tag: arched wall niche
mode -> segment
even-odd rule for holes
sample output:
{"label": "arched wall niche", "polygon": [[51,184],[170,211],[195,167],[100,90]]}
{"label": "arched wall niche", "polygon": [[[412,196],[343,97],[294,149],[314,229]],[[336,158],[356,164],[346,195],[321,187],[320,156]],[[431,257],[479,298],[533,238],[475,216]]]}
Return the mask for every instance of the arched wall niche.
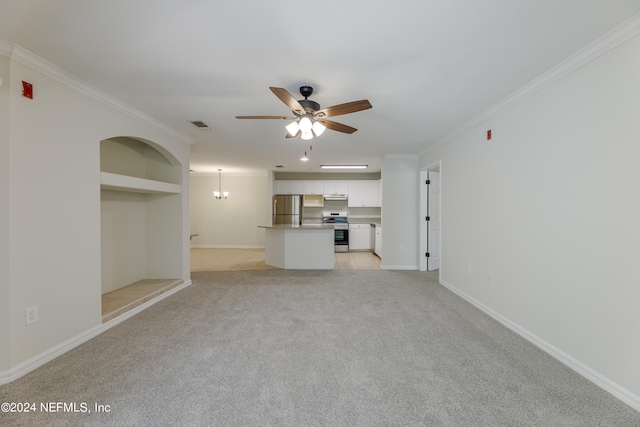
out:
{"label": "arched wall niche", "polygon": [[[103,321],[111,320],[160,291],[164,292],[183,283],[183,211],[184,197],[182,185],[183,167],[176,157],[158,144],[141,138],[126,136],[117,136],[100,141],[101,223],[101,268]],[[150,289],[149,294],[121,306],[124,296],[130,293],[140,294],[141,289]]]}
{"label": "arched wall niche", "polygon": [[106,139],[100,142],[100,171],[116,174],[178,184],[182,184],[182,164],[168,150],[156,143],[139,137],[123,136],[119,136]]}

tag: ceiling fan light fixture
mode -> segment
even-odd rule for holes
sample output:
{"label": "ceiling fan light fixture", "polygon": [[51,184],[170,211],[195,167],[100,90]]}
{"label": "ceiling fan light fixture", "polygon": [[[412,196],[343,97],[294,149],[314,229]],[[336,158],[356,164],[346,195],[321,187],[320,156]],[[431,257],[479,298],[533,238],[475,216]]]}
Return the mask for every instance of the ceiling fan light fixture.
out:
{"label": "ceiling fan light fixture", "polygon": [[321,135],[328,128],[333,131],[349,134],[354,133],[357,129],[344,124],[324,119],[327,117],[342,115],[356,112],[372,108],[372,106],[367,99],[349,102],[329,107],[321,108],[320,104],[307,98],[313,94],[313,88],[310,86],[302,86],[299,93],[305,98],[299,101],[285,89],[278,87],[269,87],[273,94],[290,109],[294,116],[235,116],[239,119],[294,119],[296,120],[285,127],[287,131],[286,138],[294,138],[301,133],[301,139],[306,140],[310,140]]}
{"label": "ceiling fan light fixture", "polygon": [[299,128],[303,133],[304,134],[306,132],[310,132],[312,128],[312,123],[309,117],[305,116],[303,117],[302,117],[299,123]]}
{"label": "ceiling fan light fixture", "polygon": [[295,137],[297,134],[299,130],[299,126],[297,121],[294,121],[285,127],[289,134],[293,137]]}
{"label": "ceiling fan light fixture", "polygon": [[317,122],[314,122],[312,127],[314,134],[315,132],[316,137],[318,137],[326,130],[326,126],[320,122],[316,121]]}

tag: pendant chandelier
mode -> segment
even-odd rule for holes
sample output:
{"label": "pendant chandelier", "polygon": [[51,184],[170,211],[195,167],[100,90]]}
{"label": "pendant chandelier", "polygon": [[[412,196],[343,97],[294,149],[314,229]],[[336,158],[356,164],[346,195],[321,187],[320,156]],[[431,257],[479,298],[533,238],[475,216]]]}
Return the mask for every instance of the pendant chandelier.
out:
{"label": "pendant chandelier", "polygon": [[214,191],[213,193],[216,199],[218,200],[223,199],[227,199],[229,195],[229,192],[222,192],[221,189],[221,173],[222,169],[218,169],[219,173],[219,187],[218,191]]}

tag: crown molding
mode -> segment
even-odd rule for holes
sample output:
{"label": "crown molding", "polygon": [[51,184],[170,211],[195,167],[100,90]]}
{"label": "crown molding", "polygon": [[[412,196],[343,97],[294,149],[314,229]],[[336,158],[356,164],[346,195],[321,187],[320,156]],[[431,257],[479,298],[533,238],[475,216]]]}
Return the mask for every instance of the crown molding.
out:
{"label": "crown molding", "polygon": [[419,155],[415,154],[385,154],[381,156],[384,158],[395,159],[417,159]]}
{"label": "crown molding", "polygon": [[[231,172],[225,172],[225,168],[221,172],[222,175],[226,177],[268,177],[268,171],[264,170],[249,171]],[[214,176],[218,177],[219,173],[217,170],[213,171],[190,171],[190,177],[209,177]]]}
{"label": "crown molding", "polygon": [[16,44],[9,43],[0,39],[0,54],[7,56],[75,90],[136,120],[144,123],[176,139],[191,146],[195,141],[191,139],[140,111],[132,107],[96,88],[84,81],[65,71]]}
{"label": "crown molding", "polygon": [[433,150],[454,140],[480,124],[503,112],[580,68],[607,52],[640,33],[640,13],[632,17],[587,46],[533,80],[478,115],[466,123],[457,130],[429,147],[419,154],[422,156]]}
{"label": "crown molding", "polygon": [[10,57],[13,50],[14,45],[3,40],[0,40],[0,55]]}

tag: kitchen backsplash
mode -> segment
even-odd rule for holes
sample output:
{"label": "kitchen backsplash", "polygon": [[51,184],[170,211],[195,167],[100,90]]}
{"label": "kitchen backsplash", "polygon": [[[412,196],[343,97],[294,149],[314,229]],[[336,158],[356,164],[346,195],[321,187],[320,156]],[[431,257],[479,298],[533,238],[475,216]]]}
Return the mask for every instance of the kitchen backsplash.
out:
{"label": "kitchen backsplash", "polygon": [[347,211],[350,224],[351,223],[362,223],[379,222],[381,215],[381,207],[347,207],[347,201],[325,201],[324,207],[303,207],[303,222],[321,222],[323,211]]}

